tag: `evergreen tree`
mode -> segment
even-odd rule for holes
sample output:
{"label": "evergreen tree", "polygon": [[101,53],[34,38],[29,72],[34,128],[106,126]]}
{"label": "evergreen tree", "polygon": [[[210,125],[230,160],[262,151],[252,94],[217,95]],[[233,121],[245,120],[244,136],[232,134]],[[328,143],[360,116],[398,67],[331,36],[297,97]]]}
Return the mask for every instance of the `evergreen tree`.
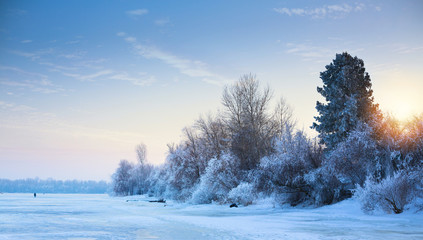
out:
{"label": "evergreen tree", "polygon": [[317,90],[325,99],[327,103],[322,103],[317,100],[316,108],[320,115],[315,117],[316,121],[312,126],[318,132],[322,144],[325,144],[328,150],[332,149],[339,143],[347,138],[349,132],[355,129],[359,121],[369,124],[369,126],[373,126],[379,115],[378,105],[373,103],[374,99],[372,95],[370,75],[365,70],[363,60],[352,56],[346,52],[337,55],[333,62],[326,66],[326,71],[320,73],[320,77],[323,82],[323,87],[318,87]]}

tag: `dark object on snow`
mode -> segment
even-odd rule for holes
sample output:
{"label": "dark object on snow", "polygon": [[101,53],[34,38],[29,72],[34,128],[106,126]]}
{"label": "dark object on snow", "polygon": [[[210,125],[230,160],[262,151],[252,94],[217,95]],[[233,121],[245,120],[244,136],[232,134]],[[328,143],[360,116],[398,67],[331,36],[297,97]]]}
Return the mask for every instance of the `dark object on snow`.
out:
{"label": "dark object on snow", "polygon": [[162,203],[166,203],[166,200],[162,199],[158,199],[160,200],[151,200],[148,202],[153,202]]}
{"label": "dark object on snow", "polygon": [[33,194],[35,199],[36,196],[36,193]]}
{"label": "dark object on snow", "polygon": [[236,207],[237,209],[238,205],[235,203],[234,203],[230,205],[230,208]]}

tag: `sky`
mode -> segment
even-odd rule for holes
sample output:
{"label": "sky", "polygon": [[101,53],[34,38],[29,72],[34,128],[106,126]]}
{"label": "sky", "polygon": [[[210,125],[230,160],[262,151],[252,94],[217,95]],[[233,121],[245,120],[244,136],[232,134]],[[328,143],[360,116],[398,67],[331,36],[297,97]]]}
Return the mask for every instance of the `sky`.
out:
{"label": "sky", "polygon": [[168,144],[181,141],[183,127],[192,125],[199,117],[222,110],[221,95],[224,87],[236,81],[244,74],[254,73],[263,85],[273,89],[274,103],[282,96],[293,109],[299,127],[313,136],[311,126],[317,113],[315,109],[316,101],[322,100],[315,88],[322,85],[319,75],[338,53],[347,52],[362,59],[372,81],[375,100],[384,112],[388,112],[402,120],[423,111],[423,1],[388,1],[384,0],[364,1],[255,1],[251,0],[217,1],[97,1],[18,0],[0,2],[0,178],[16,179],[37,177],[42,178],[96,180],[109,180],[122,158],[136,163],[135,146],[143,142],[147,147],[147,160],[157,165],[165,161]]}

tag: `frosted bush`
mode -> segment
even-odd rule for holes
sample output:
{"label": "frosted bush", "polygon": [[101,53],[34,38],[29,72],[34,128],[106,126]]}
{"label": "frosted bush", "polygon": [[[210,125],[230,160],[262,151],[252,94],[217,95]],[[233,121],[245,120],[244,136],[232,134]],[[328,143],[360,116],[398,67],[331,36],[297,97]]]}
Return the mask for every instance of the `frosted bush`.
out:
{"label": "frosted bush", "polygon": [[376,171],[375,167],[379,161],[377,156],[378,152],[376,143],[371,136],[371,129],[365,124],[358,124],[358,127],[348,135],[348,136],[344,141],[339,143],[329,155],[324,164],[334,172],[335,172],[338,178],[343,179],[351,183],[351,188],[356,184],[363,185],[368,175],[372,174]]}
{"label": "frosted bush", "polygon": [[246,206],[252,204],[256,197],[253,184],[242,182],[235,188],[230,191],[228,195],[228,201]]}
{"label": "frosted bush", "polygon": [[364,187],[358,187],[355,194],[359,199],[361,203],[363,211],[370,213],[377,209],[381,209],[387,213],[393,213],[398,214],[403,212],[406,206],[413,202],[420,202],[415,200],[422,197],[422,186],[421,172],[415,172],[409,173],[403,172],[399,172],[390,177],[386,178],[379,183],[371,179],[366,180]]}
{"label": "frosted bush", "polygon": [[219,158],[215,158],[210,160],[204,174],[201,176],[199,185],[193,193],[191,200],[194,203],[209,203],[213,201],[224,202],[226,201],[229,191],[233,188],[238,185],[239,182],[237,174],[238,174],[239,164],[237,160],[232,155],[228,154],[224,154]]}

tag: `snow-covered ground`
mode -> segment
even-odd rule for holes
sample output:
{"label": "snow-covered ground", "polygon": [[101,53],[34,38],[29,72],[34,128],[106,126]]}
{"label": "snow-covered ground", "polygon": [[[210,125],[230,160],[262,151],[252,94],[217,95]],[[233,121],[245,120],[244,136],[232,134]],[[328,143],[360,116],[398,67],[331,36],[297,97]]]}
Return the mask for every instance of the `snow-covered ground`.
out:
{"label": "snow-covered ground", "polygon": [[169,203],[149,203],[148,199],[140,196],[121,198],[104,195],[76,194],[38,194],[36,198],[29,194],[0,194],[0,239],[67,239],[71,240],[104,239],[385,239],[423,239],[423,213],[415,214],[411,211],[398,215],[389,215],[385,214],[367,215],[362,213],[357,203],[353,200],[349,200],[330,206],[315,209],[289,208],[274,207],[269,203],[260,203],[254,206],[235,208],[218,205],[194,205]]}

